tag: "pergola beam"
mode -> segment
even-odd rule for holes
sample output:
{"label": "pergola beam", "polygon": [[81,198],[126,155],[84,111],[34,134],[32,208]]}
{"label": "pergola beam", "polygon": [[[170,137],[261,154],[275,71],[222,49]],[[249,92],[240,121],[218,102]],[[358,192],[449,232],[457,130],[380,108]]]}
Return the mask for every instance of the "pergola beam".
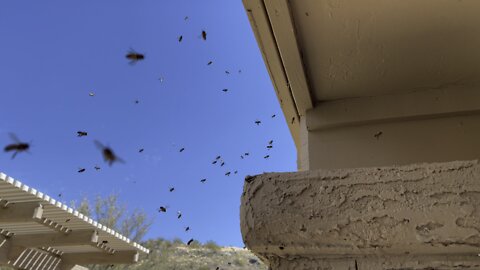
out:
{"label": "pergola beam", "polygon": [[0,207],[0,224],[11,223],[15,223],[30,222],[41,219],[43,214],[43,206],[38,202],[18,202],[16,203],[7,203]]}
{"label": "pergola beam", "polygon": [[43,217],[44,218],[38,218],[34,219],[35,223],[36,221],[37,223],[50,228],[55,231],[66,234],[71,232],[71,230],[67,227],[60,224],[59,223]]}
{"label": "pergola beam", "polygon": [[16,235],[11,238],[12,244],[13,246],[32,247],[37,247],[52,246],[57,247],[66,246],[89,245],[96,245],[98,242],[98,232],[89,230],[85,230],[83,231],[73,231],[67,234],[60,233],[38,234]]}
{"label": "pergola beam", "polygon": [[133,264],[138,262],[139,254],[135,251],[117,251],[113,254],[103,253],[90,252],[82,253],[66,253],[61,256],[62,261],[66,264],[76,265],[95,264]]}

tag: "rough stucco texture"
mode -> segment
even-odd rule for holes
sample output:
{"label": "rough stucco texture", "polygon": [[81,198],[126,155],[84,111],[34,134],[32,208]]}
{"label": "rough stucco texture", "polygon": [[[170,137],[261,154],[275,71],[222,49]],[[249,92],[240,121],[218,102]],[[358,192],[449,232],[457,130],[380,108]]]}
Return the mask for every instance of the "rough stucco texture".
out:
{"label": "rough stucco texture", "polygon": [[[274,269],[387,269],[383,267],[361,267],[374,263],[384,265],[381,261],[364,260],[360,258],[390,256],[396,258],[412,256],[433,256],[441,254],[443,259],[436,259],[437,263],[443,265],[447,256],[460,256],[459,268],[452,263],[447,269],[480,269],[477,255],[480,251],[480,166],[478,161],[458,161],[445,163],[423,164],[395,167],[311,171],[291,173],[270,173],[246,178],[241,208],[241,229],[246,245],[257,254],[269,260]],[[427,269],[418,259],[406,268],[398,263],[390,269]],[[314,261],[319,259],[327,264],[340,263],[342,267],[320,266]],[[296,265],[280,267],[282,259]],[[339,258],[359,258],[358,260],[343,260],[335,262]],[[306,267],[306,260],[317,266],[312,268]],[[394,264],[396,260],[387,260]]]}
{"label": "rough stucco texture", "polygon": [[304,258],[300,257],[294,258],[269,257],[270,265],[271,269],[278,270],[368,270],[475,270],[480,269],[480,264],[478,257],[456,256],[434,256],[430,255],[418,256],[405,255],[403,256],[384,256],[351,258],[333,259],[320,259]]}

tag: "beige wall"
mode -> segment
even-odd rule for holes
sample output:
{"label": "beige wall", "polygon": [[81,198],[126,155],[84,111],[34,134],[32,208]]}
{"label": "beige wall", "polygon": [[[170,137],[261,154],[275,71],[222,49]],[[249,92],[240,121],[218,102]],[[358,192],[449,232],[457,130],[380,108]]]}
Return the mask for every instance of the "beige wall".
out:
{"label": "beige wall", "polygon": [[268,173],[246,178],[241,206],[241,228],[244,241],[247,247],[259,256],[267,260],[272,270],[293,269],[297,270],[326,269],[334,270],[437,269],[480,269],[480,259],[478,250],[480,235],[480,162],[476,160],[441,163],[415,164],[395,167],[346,169],[334,170],[317,170],[289,173]]}
{"label": "beige wall", "polygon": [[349,168],[400,165],[427,162],[437,162],[476,159],[480,157],[480,91],[473,89],[439,89],[408,94],[365,98],[348,99],[334,102],[327,102],[319,104],[316,108],[308,112],[306,118],[306,127],[302,129],[306,135],[302,136],[302,145],[306,151],[299,151],[299,169]]}

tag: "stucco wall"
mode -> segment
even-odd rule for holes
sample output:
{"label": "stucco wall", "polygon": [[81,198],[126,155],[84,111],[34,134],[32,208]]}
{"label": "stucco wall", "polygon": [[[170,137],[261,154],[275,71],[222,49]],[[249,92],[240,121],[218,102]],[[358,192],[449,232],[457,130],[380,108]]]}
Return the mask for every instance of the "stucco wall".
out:
{"label": "stucco wall", "polygon": [[321,103],[315,108],[307,112],[305,128],[301,130],[307,136],[302,136],[302,146],[309,150],[299,154],[300,160],[304,160],[308,156],[308,161],[300,164],[300,170],[315,169],[370,167],[379,166],[402,165],[425,162],[440,162],[475,159],[480,157],[480,92],[477,88],[447,85],[443,88],[427,90],[408,94],[355,98]]}
{"label": "stucco wall", "polygon": [[427,119],[421,119],[397,122],[371,124],[367,125],[336,128],[309,132],[308,136],[309,158],[309,169],[332,168],[348,168],[377,166],[400,165],[422,162],[441,162],[455,160],[468,160],[480,157],[480,115],[473,115]]}
{"label": "stucco wall", "polygon": [[480,262],[477,258],[470,256],[461,256],[451,255],[447,256],[443,255],[437,256],[428,255],[424,256],[406,255],[401,256],[387,256],[365,257],[355,257],[339,259],[326,259],[290,258],[271,257],[271,268],[277,270],[356,270],[445,270],[476,270],[480,269]]}
{"label": "stucco wall", "polygon": [[[480,166],[477,160],[429,164],[420,164],[398,167],[385,167],[333,170],[321,170],[291,173],[272,173],[246,178],[241,208],[241,229],[246,245],[257,254],[269,260],[274,269],[348,269],[355,260],[365,267],[357,269],[376,269],[364,265],[384,265],[388,256],[398,257],[400,261],[391,260],[393,267],[383,269],[426,269],[433,267],[431,263],[467,265],[479,265],[480,259],[477,255],[480,251]],[[348,268],[331,268],[321,266],[338,260]],[[432,260],[427,258],[440,255],[454,257]],[[421,256],[412,262],[411,256]],[[446,267],[433,269],[463,269]],[[412,263],[420,268],[409,268]]]}

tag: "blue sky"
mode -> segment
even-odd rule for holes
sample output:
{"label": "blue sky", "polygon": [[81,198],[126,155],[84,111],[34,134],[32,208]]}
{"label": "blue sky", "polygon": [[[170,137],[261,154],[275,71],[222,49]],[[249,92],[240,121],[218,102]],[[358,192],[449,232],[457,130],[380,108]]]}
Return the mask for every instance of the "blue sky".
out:
{"label": "blue sky", "polygon": [[[12,142],[7,134],[12,131],[22,140],[32,143],[31,154],[22,153],[12,160],[9,153],[0,153],[0,171],[51,195],[63,194],[61,200],[67,202],[117,193],[130,210],[141,207],[155,220],[147,237],[179,238],[186,240],[193,238],[202,242],[213,240],[222,245],[243,246],[239,226],[239,208],[244,176],[272,171],[292,171],[296,169],[295,148],[243,7],[241,0],[115,0],[103,1],[93,0],[71,1],[60,0],[38,1],[11,0],[0,2],[0,46],[2,53],[0,64],[0,98],[3,107],[0,116],[0,143],[2,147]],[[108,144],[126,163],[107,167],[92,140]],[[145,60],[130,66],[125,56],[130,47],[146,55]],[[220,154],[226,164],[222,167],[210,164]],[[89,132],[87,137],[78,138],[75,133],[80,130]],[[160,205],[170,206],[167,213],[157,213]],[[266,150],[269,140],[274,140],[273,149]],[[207,41],[201,39],[202,29],[207,32]],[[250,156],[242,160],[239,155],[250,151]],[[181,211],[184,216],[178,221],[175,211]],[[184,226],[190,226],[191,232],[184,232]],[[103,168],[99,171],[94,171],[95,164]],[[86,168],[85,173],[77,173],[79,168]],[[199,182],[203,177],[208,179],[204,185]],[[233,172],[229,177],[224,175],[228,170]],[[263,122],[258,126],[254,123],[257,119]],[[269,153],[271,159],[262,158]],[[176,187],[170,194],[169,187]],[[178,153],[183,146],[186,151]],[[178,42],[180,34],[184,40]]]}

